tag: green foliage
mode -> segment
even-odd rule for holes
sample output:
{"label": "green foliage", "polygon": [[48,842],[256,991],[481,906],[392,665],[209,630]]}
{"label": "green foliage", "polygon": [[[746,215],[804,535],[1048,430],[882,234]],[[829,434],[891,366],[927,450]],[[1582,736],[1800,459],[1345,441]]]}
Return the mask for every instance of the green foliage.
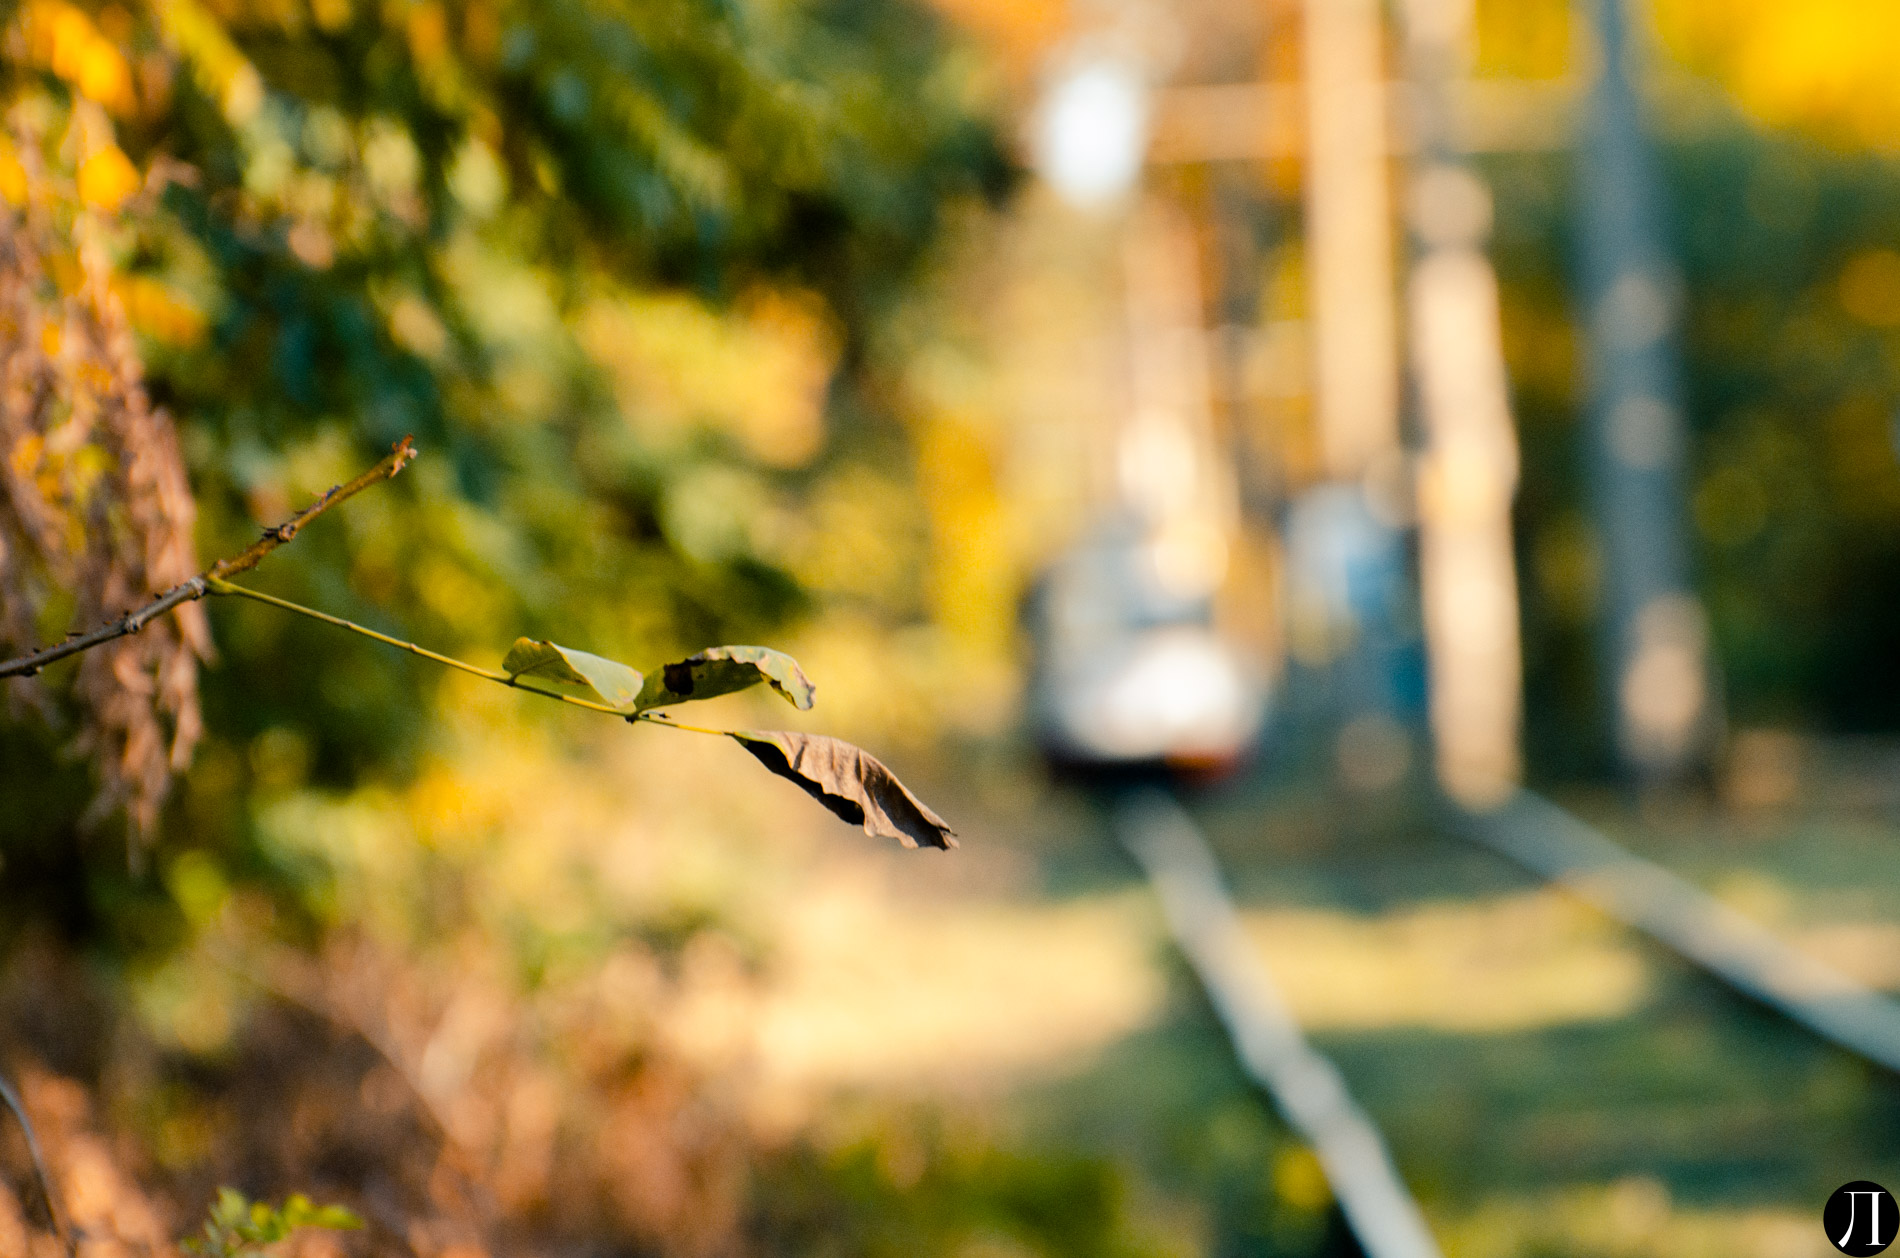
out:
{"label": "green foliage", "polygon": [[[1673,135],[1660,154],[1670,193],[1672,248],[1683,273],[1683,345],[1690,442],[1684,509],[1695,545],[1696,583],[1709,613],[1728,717],[1736,724],[1891,732],[1900,709],[1900,667],[1890,646],[1900,625],[1891,591],[1900,567],[1900,458],[1895,455],[1895,415],[1900,412],[1900,340],[1878,310],[1855,311],[1853,269],[1890,251],[1900,213],[1900,175],[1891,161],[1834,150],[1748,125],[1711,103],[1709,112]],[[1493,157],[1489,174],[1498,194],[1496,258],[1506,305],[1506,342],[1525,465],[1515,511],[1523,580],[1527,750],[1534,774],[1570,779],[1608,762],[1604,703],[1610,689],[1596,667],[1601,575],[1583,459],[1578,362],[1565,244],[1574,234],[1568,156]]]}
{"label": "green foliage", "polygon": [[230,1187],[221,1188],[204,1226],[202,1239],[187,1239],[184,1247],[203,1258],[250,1258],[302,1228],[311,1227],[339,1230],[361,1229],[362,1220],[348,1209],[336,1205],[316,1206],[304,1194],[292,1194],[280,1208],[261,1202],[252,1202]]}
{"label": "green foliage", "polygon": [[[176,417],[198,504],[200,553],[229,553],[407,432],[438,456],[374,501],[298,541],[263,579],[277,591],[451,647],[527,627],[534,638],[595,642],[606,655],[675,659],[698,643],[755,640],[812,605],[798,554],[774,538],[815,535],[830,486],[872,478],[900,501],[909,458],[872,350],[958,200],[998,196],[1012,177],[974,76],[925,5],[837,0],[798,6],[695,0],[379,5],[196,5],[197,45],[166,26],[172,8],[131,0],[123,55],[163,87],[114,120],[116,140],[137,167],[183,173],[114,228],[114,267],[170,321],[133,316],[153,398]],[[202,681],[207,736],[172,818],[171,839],[215,849],[239,880],[281,876],[256,854],[254,805],[268,789],[259,740],[295,744],[295,784],[334,789],[411,772],[429,726],[428,677],[411,660],[259,608],[214,612],[220,663]],[[32,815],[0,829],[0,922],[23,923],[70,899],[73,935],[118,939],[121,923],[73,889],[124,881],[123,853],[79,841],[73,789],[47,796],[55,735],[29,730],[27,752],[0,755],[0,797],[33,797]],[[740,432],[748,402],[776,377],[734,399],[677,393],[646,359],[628,383],[616,375],[631,340],[690,382],[755,376],[756,338],[802,345],[814,435],[789,453]],[[13,94],[70,107],[73,93],[55,75],[9,61],[0,86]],[[627,674],[597,672],[604,703],[625,705]],[[764,664],[775,690],[796,699],[798,679]],[[909,614],[903,588],[873,611]],[[177,930],[154,920],[136,934],[167,941]]]}
{"label": "green foliage", "polygon": [[850,1254],[873,1258],[907,1258],[911,1255],[949,1253],[1039,1254],[1055,1258],[1148,1258],[1171,1250],[1148,1243],[1130,1223],[1124,1182],[1116,1167],[1105,1160],[1060,1153],[1030,1154],[994,1148],[955,1148],[937,1139],[921,1144],[913,1137],[895,1149],[868,1140],[827,1154],[799,1149],[764,1170],[757,1230],[769,1252],[791,1254]]}

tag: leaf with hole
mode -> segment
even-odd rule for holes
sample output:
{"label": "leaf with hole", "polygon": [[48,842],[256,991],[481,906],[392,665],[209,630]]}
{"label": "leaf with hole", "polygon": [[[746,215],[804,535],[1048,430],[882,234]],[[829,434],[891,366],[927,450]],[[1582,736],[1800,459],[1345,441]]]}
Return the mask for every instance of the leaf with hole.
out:
{"label": "leaf with hole", "polygon": [[676,703],[713,698],[765,683],[800,710],[811,709],[815,689],[795,660],[781,651],[755,646],[722,646],[707,649],[676,663],[670,663],[648,675],[634,707],[639,711]]}
{"label": "leaf with hole", "polygon": [[545,678],[589,690],[602,702],[620,711],[633,712],[644,680],[640,672],[621,663],[585,652],[523,637],[516,640],[504,659],[503,668],[510,678],[531,677]]}
{"label": "leaf with hole", "polygon": [[868,835],[897,839],[903,846],[948,849],[957,846],[954,833],[940,817],[907,789],[887,767],[861,748],[832,737],[785,731],[731,731],[729,735],[774,773],[795,783],[840,818],[861,826]]}

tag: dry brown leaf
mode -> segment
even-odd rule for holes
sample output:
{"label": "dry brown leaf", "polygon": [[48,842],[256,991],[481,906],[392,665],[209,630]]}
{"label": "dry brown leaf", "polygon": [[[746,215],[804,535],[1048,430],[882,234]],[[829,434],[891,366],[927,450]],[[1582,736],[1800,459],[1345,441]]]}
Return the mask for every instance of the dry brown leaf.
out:
{"label": "dry brown leaf", "polygon": [[771,771],[794,782],[840,818],[861,826],[868,835],[896,839],[906,847],[956,848],[954,833],[938,815],[908,790],[887,767],[863,749],[836,738],[785,731],[732,731],[730,735]]}

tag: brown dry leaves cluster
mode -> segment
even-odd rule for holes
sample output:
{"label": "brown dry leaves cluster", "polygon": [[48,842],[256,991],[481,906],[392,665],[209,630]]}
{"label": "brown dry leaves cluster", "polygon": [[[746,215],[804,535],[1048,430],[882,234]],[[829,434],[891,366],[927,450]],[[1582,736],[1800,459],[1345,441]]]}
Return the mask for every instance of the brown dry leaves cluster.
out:
{"label": "brown dry leaves cluster", "polygon": [[[40,646],[50,617],[73,629],[88,629],[137,606],[196,572],[193,532],[195,509],[172,421],[146,396],[142,368],[105,244],[107,221],[68,194],[36,161],[38,142],[21,135],[13,146],[23,167],[25,192],[18,205],[0,206],[0,657],[24,654]],[[189,603],[144,631],[83,654],[72,689],[82,715],[74,745],[95,764],[100,788],[90,816],[95,820],[123,807],[136,836],[151,835],[174,771],[185,764],[201,734],[196,667],[211,651],[203,609]],[[7,682],[9,704],[54,710],[37,678]]]}
{"label": "brown dry leaves cluster", "polygon": [[[672,987],[650,952],[631,944],[599,971],[538,993],[521,993],[494,941],[467,934],[430,961],[399,957],[349,932],[336,932],[318,955],[252,950],[239,962],[257,999],[215,1066],[177,1056],[116,1011],[71,957],[44,941],[29,942],[0,977],[0,1067],[17,1081],[43,1147],[60,1208],[80,1239],[79,1258],[185,1258],[173,1242],[196,1231],[219,1184],[278,1202],[293,1190],[350,1207],[366,1221],[362,1232],[298,1232],[277,1258],[483,1258],[606,1250],[673,1258],[738,1258],[769,1251],[747,1238],[746,1191],[756,1149],[734,1107],[659,1039],[651,1014]],[[62,1258],[13,1119],[0,1110],[0,1258]]]}

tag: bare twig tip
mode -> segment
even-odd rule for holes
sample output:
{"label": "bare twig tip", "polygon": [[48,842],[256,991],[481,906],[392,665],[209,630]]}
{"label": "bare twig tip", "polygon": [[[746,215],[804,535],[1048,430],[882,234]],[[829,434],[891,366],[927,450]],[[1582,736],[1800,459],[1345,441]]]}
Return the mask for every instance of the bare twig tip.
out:
{"label": "bare twig tip", "polygon": [[158,616],[213,592],[221,592],[225,579],[250,570],[277,547],[294,540],[303,527],[319,515],[374,484],[394,477],[417,456],[412,435],[394,443],[391,453],[366,472],[346,484],[332,488],[315,503],[281,524],[263,529],[260,538],[241,553],[218,561],[197,577],[174,587],[149,604],[85,634],[68,634],[64,642],[26,656],[0,662],[0,678],[35,675],[42,666],[139,631]]}
{"label": "bare twig tip", "polygon": [[389,475],[392,477],[404,469],[408,463],[416,457],[417,451],[414,444],[414,438],[412,434],[404,437],[391,448],[394,456]]}

